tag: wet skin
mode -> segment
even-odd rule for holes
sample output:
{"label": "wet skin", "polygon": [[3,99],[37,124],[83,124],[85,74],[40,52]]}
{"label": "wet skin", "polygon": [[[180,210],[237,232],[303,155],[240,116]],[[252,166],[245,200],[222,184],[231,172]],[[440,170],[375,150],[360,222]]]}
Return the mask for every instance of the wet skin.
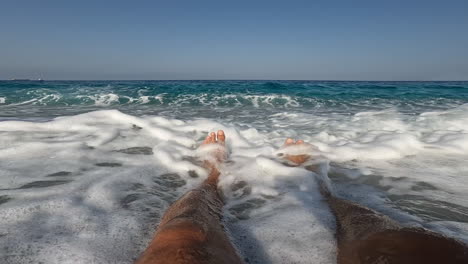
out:
{"label": "wet skin", "polygon": [[[468,263],[468,245],[458,241],[422,228],[406,228],[390,218],[375,211],[355,203],[335,197],[327,188],[325,184],[320,184],[321,191],[336,218],[337,228],[337,244],[338,248],[337,263],[342,264],[415,264],[450,263],[457,264]],[[305,155],[284,156],[285,158],[299,166],[312,157]],[[285,146],[305,144],[302,140],[296,142],[291,139],[286,139]],[[305,166],[309,170],[314,171],[317,167]]]}
{"label": "wet skin", "polygon": [[[222,263],[231,264],[243,263],[225,232],[221,222],[222,216],[222,208],[224,203],[217,187],[219,177],[220,173],[217,167],[223,160],[225,154],[218,151],[212,153],[213,159],[204,161],[203,163],[206,169],[209,170],[209,176],[199,187],[188,192],[173,204],[165,213],[156,231],[156,234],[148,247],[136,262],[138,264],[156,263],[161,264],[168,264],[191,263],[195,264]],[[217,134],[211,133],[205,140],[202,145],[213,144],[218,144],[223,146],[225,141],[225,136],[224,132],[220,130]]]}
{"label": "wet skin", "polygon": [[[468,263],[468,246],[458,241],[422,228],[405,228],[395,221],[379,213],[358,204],[336,197],[327,189],[325,184],[321,184],[321,192],[336,218],[337,226],[337,244],[338,248],[337,263],[342,264],[397,264]],[[204,161],[204,166],[210,171],[209,176],[199,187],[188,192],[172,205],[164,215],[153,239],[148,247],[136,262],[137,264],[158,263],[176,264],[181,263],[243,263],[225,232],[221,222],[223,201],[217,188],[218,181],[220,174],[218,167],[226,154],[218,151],[212,153],[213,159]],[[225,137],[223,130],[216,133],[211,133],[202,144],[217,144],[224,145]],[[305,155],[286,155],[285,158],[297,166],[301,166],[312,157]],[[296,141],[287,138],[284,147],[300,144],[306,144],[302,140]],[[305,166],[306,170],[317,171],[317,166]]]}

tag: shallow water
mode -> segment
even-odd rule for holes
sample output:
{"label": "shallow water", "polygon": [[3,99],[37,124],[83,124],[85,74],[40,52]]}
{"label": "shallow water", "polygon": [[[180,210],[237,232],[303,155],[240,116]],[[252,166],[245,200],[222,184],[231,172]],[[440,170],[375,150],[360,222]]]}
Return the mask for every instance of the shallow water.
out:
{"label": "shallow water", "polygon": [[301,138],[315,145],[329,163],[329,176],[337,194],[385,213],[407,225],[426,227],[468,242],[468,164],[468,83],[282,82],[233,82],[0,82],[0,140],[0,259],[2,263],[131,263],[147,245],[164,210],[184,192],[203,181],[207,174],[199,165],[196,147],[210,130],[225,129],[230,157],[224,168],[220,185],[226,198],[225,222],[234,242],[248,263],[335,263],[334,218],[317,190],[315,175],[301,169],[284,165],[276,152],[286,137]]}

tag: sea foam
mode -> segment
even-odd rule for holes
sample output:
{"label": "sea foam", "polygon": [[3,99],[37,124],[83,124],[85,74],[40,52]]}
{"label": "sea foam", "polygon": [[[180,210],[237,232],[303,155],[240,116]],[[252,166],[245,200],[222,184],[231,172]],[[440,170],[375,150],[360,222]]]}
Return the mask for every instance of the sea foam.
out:
{"label": "sea foam", "polygon": [[[449,110],[411,115],[402,114],[394,109],[361,112],[353,115],[334,114],[318,115],[311,113],[285,111],[268,115],[260,121],[231,115],[220,118],[197,118],[181,120],[160,115],[133,116],[116,110],[104,110],[56,118],[46,122],[14,121],[0,121],[0,205],[2,212],[0,219],[0,257],[3,263],[43,262],[48,263],[130,263],[146,248],[163,213],[181,194],[202,182],[208,174],[199,164],[206,153],[196,148],[209,132],[223,129],[226,134],[227,161],[222,167],[220,186],[225,196],[224,220],[231,237],[243,256],[252,263],[310,263],[311,259],[321,263],[334,263],[336,258],[335,224],[334,218],[319,191],[320,180],[331,180],[337,195],[356,201],[388,214],[406,224],[422,226],[468,241],[468,228],[464,223],[467,215],[463,208],[468,208],[466,192],[468,167],[466,163],[468,134],[466,105]],[[291,167],[279,156],[279,152],[291,154],[303,153],[319,159],[325,169],[314,173],[299,167]],[[314,146],[286,150],[280,148],[287,137],[305,140]]]}

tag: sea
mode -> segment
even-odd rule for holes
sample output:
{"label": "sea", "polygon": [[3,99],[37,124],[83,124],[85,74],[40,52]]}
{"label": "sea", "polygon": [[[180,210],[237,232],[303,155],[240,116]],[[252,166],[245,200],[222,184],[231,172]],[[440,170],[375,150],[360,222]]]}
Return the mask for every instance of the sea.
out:
{"label": "sea", "polygon": [[327,165],[326,173],[335,194],[369,207],[394,219],[406,226],[423,227],[468,243],[468,82],[372,82],[326,81],[0,81],[0,263],[132,263],[147,246],[165,210],[180,196],[203,181],[208,174],[200,165],[196,149],[208,132],[223,129],[227,136],[228,159],[223,166],[219,186],[225,200],[223,225],[246,263],[336,263],[335,219],[317,188],[316,174],[286,164],[278,155],[286,138],[302,139],[316,147],[312,157],[320,157]]}

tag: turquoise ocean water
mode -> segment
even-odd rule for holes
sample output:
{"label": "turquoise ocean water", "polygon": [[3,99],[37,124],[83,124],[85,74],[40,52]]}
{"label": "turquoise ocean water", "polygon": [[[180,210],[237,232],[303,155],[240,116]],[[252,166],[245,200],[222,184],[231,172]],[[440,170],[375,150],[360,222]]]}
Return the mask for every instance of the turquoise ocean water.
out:
{"label": "turquoise ocean water", "polygon": [[327,113],[331,112],[346,113],[393,108],[406,113],[418,113],[430,110],[439,110],[448,109],[468,102],[468,82],[344,82],[322,81],[64,81],[24,82],[0,81],[0,117],[11,117],[53,116],[78,113],[95,109],[112,108],[124,111],[150,114],[168,110],[196,112],[215,108],[224,110],[231,109],[258,109],[267,108],[273,111],[281,111],[285,109],[294,109],[317,113]]}

